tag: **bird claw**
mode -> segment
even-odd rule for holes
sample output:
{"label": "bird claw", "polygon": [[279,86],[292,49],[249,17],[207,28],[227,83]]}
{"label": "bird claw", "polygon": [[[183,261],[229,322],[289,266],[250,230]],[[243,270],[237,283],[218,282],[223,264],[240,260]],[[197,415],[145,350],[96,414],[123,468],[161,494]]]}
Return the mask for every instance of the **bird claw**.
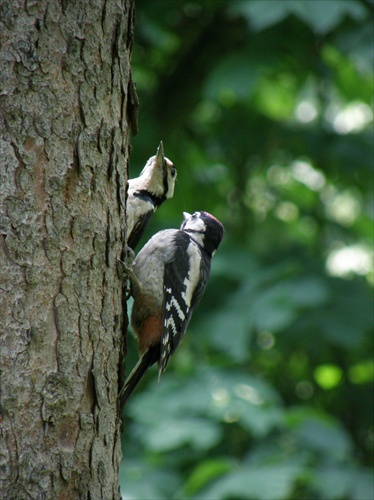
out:
{"label": "bird claw", "polygon": [[135,258],[135,254],[134,250],[130,247],[126,245],[125,252],[125,256],[126,263],[128,266],[132,265],[133,262]]}
{"label": "bird claw", "polygon": [[117,258],[117,262],[121,264],[122,265],[117,267],[117,268],[119,272],[121,279],[130,281],[130,286],[126,291],[126,301],[132,294],[132,287],[135,286],[140,289],[142,288],[142,287],[140,282],[134,273],[131,267],[125,262]]}

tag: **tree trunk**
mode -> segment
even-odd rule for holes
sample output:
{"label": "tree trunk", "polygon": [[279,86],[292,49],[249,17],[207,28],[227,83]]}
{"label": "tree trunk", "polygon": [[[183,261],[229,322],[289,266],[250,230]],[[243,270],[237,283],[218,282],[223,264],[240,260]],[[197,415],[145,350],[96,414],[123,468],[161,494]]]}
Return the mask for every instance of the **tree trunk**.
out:
{"label": "tree trunk", "polygon": [[121,281],[117,274],[116,257],[120,257],[124,240],[125,198],[129,144],[129,123],[133,119],[130,59],[133,37],[133,0],[27,1],[5,0],[0,3],[0,107],[1,133],[0,142],[1,262],[0,281],[1,303],[1,352],[0,497],[6,499],[119,499],[118,470],[121,457],[120,426],[117,398],[127,320]]}

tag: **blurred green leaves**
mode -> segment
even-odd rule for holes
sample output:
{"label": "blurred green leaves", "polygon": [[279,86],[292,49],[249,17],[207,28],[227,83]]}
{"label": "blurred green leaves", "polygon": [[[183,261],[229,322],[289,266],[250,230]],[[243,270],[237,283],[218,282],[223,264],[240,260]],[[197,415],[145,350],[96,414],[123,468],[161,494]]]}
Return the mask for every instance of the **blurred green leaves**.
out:
{"label": "blurred green leaves", "polygon": [[[159,384],[152,368],[127,408],[123,441],[124,460],[121,469],[121,489],[125,499],[205,499],[369,500],[373,498],[372,468],[373,464],[373,249],[373,5],[367,0],[249,0],[191,1],[159,0],[155,2],[137,2],[137,28],[132,67],[140,99],[140,134],[132,140],[131,176],[136,175],[162,138],[166,154],[179,168],[175,196],[156,213],[143,241],[160,229],[180,226],[183,211],[208,210],[225,223],[225,240],[213,260],[211,280],[185,336]],[[135,359],[136,344],[129,340],[130,359]]]}
{"label": "blurred green leaves", "polygon": [[254,466],[249,464],[246,466],[240,466],[235,470],[223,477],[196,498],[207,500],[212,499],[223,499],[232,498],[245,499],[276,500],[286,498],[291,494],[295,480],[296,482],[302,470],[301,466],[295,465],[282,465]]}
{"label": "blurred green leaves", "polygon": [[273,0],[268,0],[264,2],[261,0],[252,0],[247,2],[237,1],[234,2],[234,11],[242,13],[247,18],[249,23],[257,30],[267,28],[282,21],[290,15],[296,16],[311,28],[317,35],[321,35],[325,34],[333,29],[342,22],[345,16],[349,16],[361,21],[366,18],[366,13],[364,7],[358,2],[347,0],[343,2],[336,0],[305,0],[301,2],[297,0],[285,0],[281,1]]}
{"label": "blurred green leaves", "polygon": [[337,386],[341,381],[343,372],[338,366],[334,365],[318,365],[314,371],[314,377],[319,385],[324,389],[328,390],[333,388]]}
{"label": "blurred green leaves", "polygon": [[356,384],[363,384],[372,382],[374,379],[374,360],[365,360],[352,366],[349,371],[349,376],[351,381]]}

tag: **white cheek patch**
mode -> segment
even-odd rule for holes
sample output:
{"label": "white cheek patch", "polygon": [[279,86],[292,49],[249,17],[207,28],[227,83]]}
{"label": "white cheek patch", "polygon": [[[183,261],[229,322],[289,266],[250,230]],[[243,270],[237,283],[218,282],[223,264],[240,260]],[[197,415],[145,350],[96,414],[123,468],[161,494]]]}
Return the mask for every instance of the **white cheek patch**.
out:
{"label": "white cheek patch", "polygon": [[192,224],[191,223],[191,228],[195,231],[202,232],[203,234],[206,230],[206,228],[205,224],[201,218],[196,218],[191,220]]}

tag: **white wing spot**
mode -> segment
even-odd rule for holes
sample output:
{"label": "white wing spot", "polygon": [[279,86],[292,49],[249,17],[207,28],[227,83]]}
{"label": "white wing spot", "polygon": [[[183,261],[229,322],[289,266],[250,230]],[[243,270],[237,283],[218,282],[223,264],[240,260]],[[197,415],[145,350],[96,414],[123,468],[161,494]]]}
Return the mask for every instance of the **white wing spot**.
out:
{"label": "white wing spot", "polygon": [[182,310],[178,302],[175,298],[176,297],[172,297],[171,303],[170,304],[170,308],[172,304],[173,305],[179,317],[183,322],[185,318],[185,315]]}
{"label": "white wing spot", "polygon": [[165,327],[168,328],[170,326],[172,330],[173,334],[174,337],[178,332],[176,328],[176,326],[173,317],[169,317],[165,323]]}

